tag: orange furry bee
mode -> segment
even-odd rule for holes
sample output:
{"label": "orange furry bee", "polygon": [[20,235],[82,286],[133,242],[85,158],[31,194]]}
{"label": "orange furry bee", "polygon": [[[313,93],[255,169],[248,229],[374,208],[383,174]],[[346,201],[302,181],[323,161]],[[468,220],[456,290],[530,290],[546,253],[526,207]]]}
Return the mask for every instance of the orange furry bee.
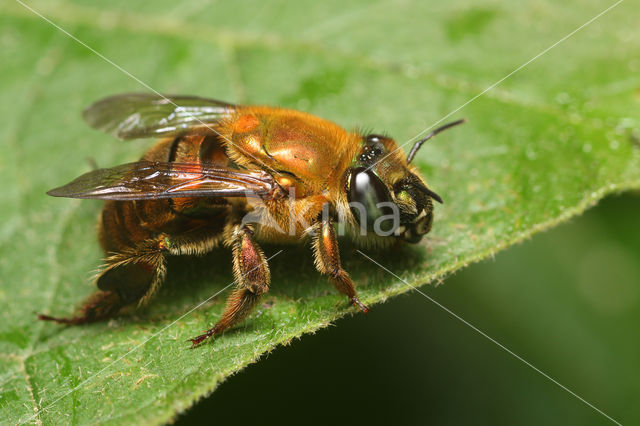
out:
{"label": "orange furry bee", "polygon": [[353,282],[341,265],[335,223],[343,224],[343,229],[356,240],[382,245],[419,241],[431,228],[433,217],[433,200],[443,202],[428,186],[411,162],[422,143],[439,132],[462,122],[458,121],[440,127],[415,144],[407,158],[401,153],[394,139],[380,135],[349,132],[333,123],[300,111],[262,106],[239,106],[205,98],[186,96],[160,96],[134,93],[114,96],[98,101],[85,110],[84,117],[92,127],[111,133],[121,139],[163,137],[138,162],[92,171],[47,194],[58,197],[106,199],[99,221],[99,240],[107,255],[104,268],[95,281],[100,291],[88,299],[77,316],[62,319],[40,314],[39,319],[68,324],[83,324],[110,318],[127,305],[147,303],[159,288],[166,274],[166,257],[172,255],[203,255],[221,243],[232,249],[235,287],[218,322],[204,334],[191,339],[193,345],[220,334],[247,316],[270,285],[270,271],[259,242],[311,242],[318,271],[327,275],[334,286],[365,313],[368,309],[358,298]]}

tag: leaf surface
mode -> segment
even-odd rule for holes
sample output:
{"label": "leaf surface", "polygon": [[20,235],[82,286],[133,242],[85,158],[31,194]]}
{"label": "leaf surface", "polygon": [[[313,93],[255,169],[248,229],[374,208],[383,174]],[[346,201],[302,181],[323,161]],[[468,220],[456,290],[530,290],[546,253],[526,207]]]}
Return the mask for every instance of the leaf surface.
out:
{"label": "leaf surface", "polygon": [[[431,185],[446,201],[438,207],[433,231],[424,242],[395,253],[364,251],[411,284],[424,285],[574,216],[609,193],[640,188],[639,69],[638,3],[623,2],[482,95],[474,97],[609,7],[604,2],[525,2],[490,1],[477,5],[460,0],[444,3],[410,1],[348,2],[224,2],[114,1],[98,9],[87,1],[31,1],[27,4],[157,91],[213,97],[235,103],[280,105],[306,110],[350,128],[360,126],[407,141],[464,104],[451,118],[468,117],[469,124],[443,134],[422,149],[416,161]],[[139,83],[16,2],[0,10],[1,77],[0,178],[3,184],[0,223],[0,417],[10,423],[164,422],[216,388],[219,382],[277,346],[354,311],[314,269],[309,248],[265,246],[267,257],[284,250],[271,261],[273,287],[254,314],[239,328],[193,351],[185,341],[213,324],[224,306],[225,291],[191,313],[191,309],[232,282],[229,252],[220,249],[200,259],[172,259],[167,283],[150,308],[100,324],[71,328],[36,322],[33,310],[62,316],[93,291],[89,279],[102,257],[94,232],[100,202],[49,198],[44,192],[89,170],[89,156],[102,168],[136,160],[152,142],[121,142],[87,128],[80,119],[82,108],[105,95],[145,89]],[[356,282],[363,301],[372,305],[412,288],[374,265],[345,242],[342,247],[343,263]]]}

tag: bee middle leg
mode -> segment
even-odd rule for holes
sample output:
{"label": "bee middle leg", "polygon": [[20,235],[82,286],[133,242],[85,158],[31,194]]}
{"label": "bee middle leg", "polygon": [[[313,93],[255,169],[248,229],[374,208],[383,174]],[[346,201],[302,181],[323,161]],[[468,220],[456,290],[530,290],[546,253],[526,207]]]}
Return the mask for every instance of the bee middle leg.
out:
{"label": "bee middle leg", "polygon": [[217,323],[203,334],[190,340],[194,347],[208,338],[219,334],[243,319],[252,311],[260,297],[268,291],[270,283],[270,271],[264,253],[253,239],[253,230],[246,225],[236,225],[231,236],[227,242],[232,245],[233,270],[236,286],[227,300],[224,312]]}
{"label": "bee middle leg", "polygon": [[340,257],[336,234],[333,225],[329,219],[324,219],[314,225],[313,248],[316,267],[320,273],[329,275],[330,281],[339,292],[346,295],[352,304],[360,308],[365,314],[370,309],[360,301],[355,290],[353,282],[348,273],[341,267]]}

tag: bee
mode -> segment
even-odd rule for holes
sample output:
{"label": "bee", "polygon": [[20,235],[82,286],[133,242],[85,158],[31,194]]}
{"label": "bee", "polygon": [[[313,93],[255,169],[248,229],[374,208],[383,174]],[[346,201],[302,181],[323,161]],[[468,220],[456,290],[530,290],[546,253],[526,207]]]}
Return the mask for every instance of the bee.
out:
{"label": "bee", "polygon": [[[432,191],[411,161],[423,143],[436,134],[465,121],[460,120],[438,128],[416,143],[406,158],[392,137],[348,131],[331,122],[297,110],[262,106],[242,106],[194,96],[167,96],[132,93],[113,96],[98,101],[84,111],[84,117],[90,126],[114,135],[120,139],[161,138],[138,162],[90,171],[65,185],[47,192],[50,196],[107,200],[99,217],[99,241],[106,254],[104,267],[96,278],[98,292],[87,299],[77,315],[64,318],[40,315],[38,319],[73,325],[109,319],[129,305],[144,306],[157,292],[166,276],[167,256],[202,255],[221,245],[231,248],[235,283],[221,317],[207,332],[190,340],[194,347],[213,335],[217,336],[245,318],[270,287],[270,269],[259,243],[311,243],[316,269],[327,276],[335,288],[366,314],[368,308],[359,299],[351,278],[341,265],[336,229],[338,223],[357,241],[380,246],[418,242],[431,228],[433,220],[433,200],[442,203],[441,197]],[[380,225],[383,218],[391,219],[391,224]]]}

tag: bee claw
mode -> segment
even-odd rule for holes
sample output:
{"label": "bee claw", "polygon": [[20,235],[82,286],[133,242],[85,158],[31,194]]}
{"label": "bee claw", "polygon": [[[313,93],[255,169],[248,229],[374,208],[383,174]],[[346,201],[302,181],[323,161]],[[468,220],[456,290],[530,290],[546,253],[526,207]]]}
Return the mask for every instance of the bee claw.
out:
{"label": "bee claw", "polygon": [[195,338],[187,339],[186,341],[191,343],[191,347],[192,349],[198,346],[201,342],[205,340],[206,339],[202,336],[199,336]]}
{"label": "bee claw", "polygon": [[214,336],[215,332],[216,331],[209,330],[208,331],[194,338],[188,339],[187,338],[187,342],[191,342],[192,344],[192,349],[196,347],[202,343],[204,341],[213,336]]}
{"label": "bee claw", "polygon": [[367,314],[369,310],[369,308],[365,305],[355,296],[351,298],[351,303],[356,306],[359,307],[364,314]]}
{"label": "bee claw", "polygon": [[38,317],[38,320],[45,321],[50,321],[62,324],[68,324],[72,322],[72,320],[67,318],[60,318],[47,315],[43,314],[36,313]]}

